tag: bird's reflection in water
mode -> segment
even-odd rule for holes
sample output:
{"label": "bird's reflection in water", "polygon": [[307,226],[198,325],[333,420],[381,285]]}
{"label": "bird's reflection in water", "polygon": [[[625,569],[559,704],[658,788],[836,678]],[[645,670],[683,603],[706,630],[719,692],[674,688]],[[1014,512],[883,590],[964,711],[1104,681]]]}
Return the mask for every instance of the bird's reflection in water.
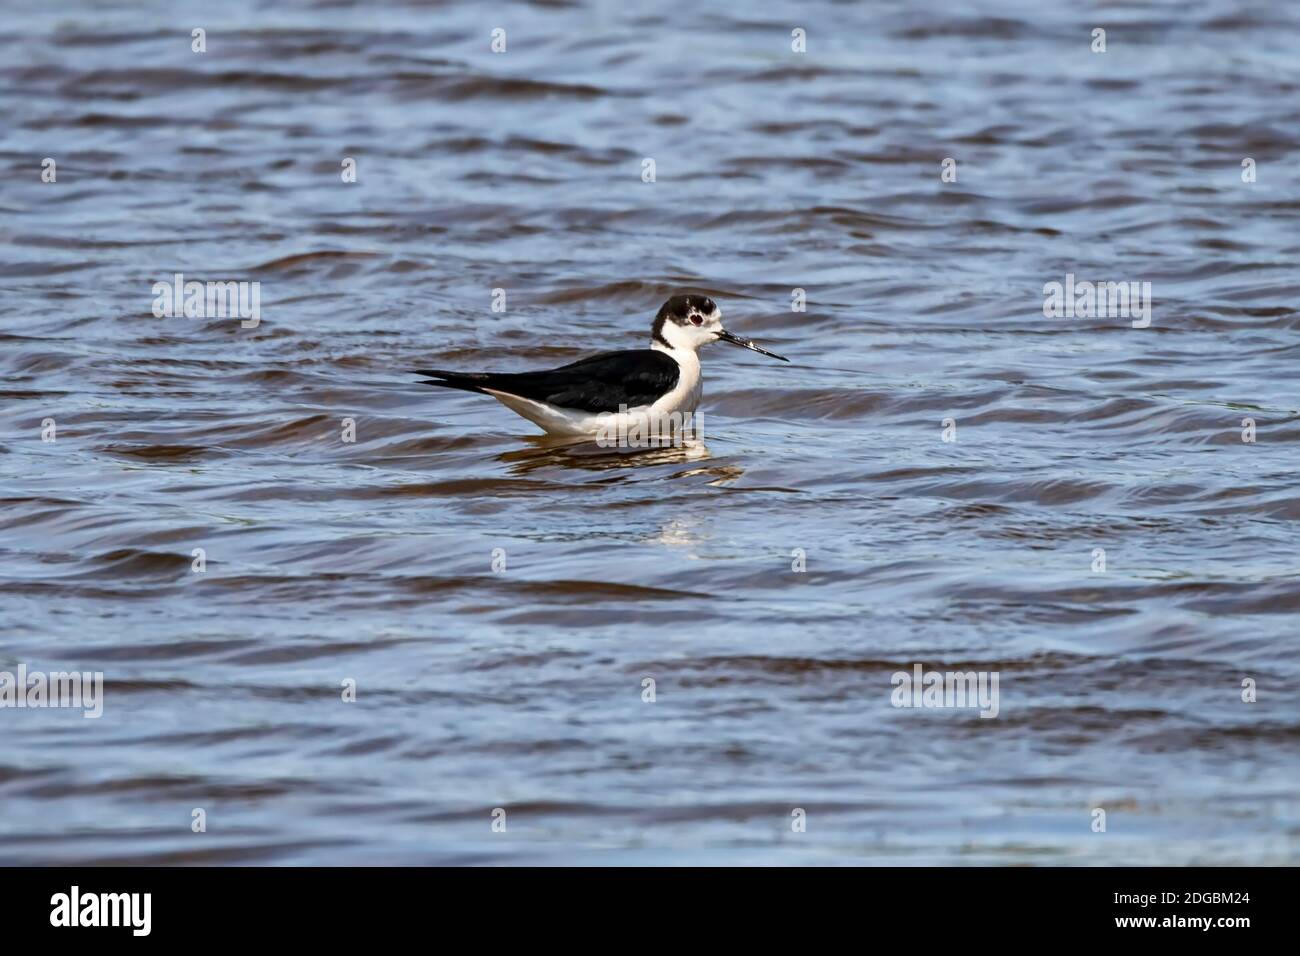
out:
{"label": "bird's reflection in water", "polygon": [[[510,465],[512,474],[525,475],[536,470],[554,467],[599,471],[702,462],[712,460],[711,453],[702,441],[692,439],[676,442],[667,441],[643,447],[616,447],[602,446],[589,439],[559,439],[548,436],[530,436],[525,439],[529,446],[502,453],[497,459]],[[672,477],[685,477],[703,474],[716,476],[709,484],[720,484],[735,480],[744,472],[737,466],[719,465],[691,468]]]}
{"label": "bird's reflection in water", "polygon": [[663,524],[653,539],[656,543],[683,553],[691,560],[700,560],[699,549],[708,535],[708,527],[697,517],[675,518]]}

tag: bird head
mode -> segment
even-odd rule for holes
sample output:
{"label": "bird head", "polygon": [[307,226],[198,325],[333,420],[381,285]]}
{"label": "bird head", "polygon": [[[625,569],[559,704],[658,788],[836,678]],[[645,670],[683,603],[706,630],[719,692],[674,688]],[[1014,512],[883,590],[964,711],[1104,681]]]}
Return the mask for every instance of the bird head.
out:
{"label": "bird head", "polygon": [[704,345],[717,340],[740,346],[783,361],[788,360],[724,329],[721,320],[721,311],[714,301],[706,296],[694,294],[675,295],[666,301],[657,314],[652,331],[652,337],[655,342],[672,350],[680,349],[694,352]]}

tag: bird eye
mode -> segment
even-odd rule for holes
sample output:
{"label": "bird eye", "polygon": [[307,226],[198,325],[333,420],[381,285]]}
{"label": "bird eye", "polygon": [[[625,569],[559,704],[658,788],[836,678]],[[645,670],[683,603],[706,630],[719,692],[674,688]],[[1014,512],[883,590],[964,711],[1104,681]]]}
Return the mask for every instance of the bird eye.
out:
{"label": "bird eye", "polygon": [[690,319],[693,325],[699,326],[703,324],[703,317],[697,314],[693,314]]}

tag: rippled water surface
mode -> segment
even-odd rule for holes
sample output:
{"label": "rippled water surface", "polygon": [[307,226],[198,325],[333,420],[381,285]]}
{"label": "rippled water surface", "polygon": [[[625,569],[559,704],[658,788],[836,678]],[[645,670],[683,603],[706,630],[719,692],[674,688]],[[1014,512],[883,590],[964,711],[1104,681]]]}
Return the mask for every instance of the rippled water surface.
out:
{"label": "rippled water surface", "polygon": [[[1220,1],[1129,4],[635,4],[73,3],[10,7],[0,31],[0,667],[104,672],[105,712],[0,709],[0,861],[24,863],[1295,863],[1298,857],[1300,537],[1297,263],[1300,6]],[[683,289],[714,296],[732,329],[792,358],[789,366],[720,345],[705,352],[704,447],[621,453],[537,442],[534,427],[487,398],[417,385],[410,368],[543,369],[602,349],[639,347],[662,300]],[[891,674],[914,666],[999,674],[1000,713],[891,707]],[[174,275],[261,282],[261,321],[153,316],[152,284]],[[1152,283],[1150,327],[1119,317],[1043,317],[1044,283],[1081,280]]]}

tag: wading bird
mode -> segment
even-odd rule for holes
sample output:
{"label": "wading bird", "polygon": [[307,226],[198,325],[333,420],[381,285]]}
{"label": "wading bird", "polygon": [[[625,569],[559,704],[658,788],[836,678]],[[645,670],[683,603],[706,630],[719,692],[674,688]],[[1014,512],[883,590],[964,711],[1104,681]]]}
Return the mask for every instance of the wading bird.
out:
{"label": "wading bird", "polygon": [[662,305],[652,324],[650,348],[604,352],[555,369],[520,373],[460,372],[432,369],[417,370],[427,384],[491,395],[513,411],[543,428],[550,435],[574,437],[608,434],[613,430],[633,428],[674,416],[689,416],[695,412],[702,395],[699,347],[717,341],[728,342],[783,361],[790,361],[722,328],[720,310],[710,298],[702,295],[675,295]]}

